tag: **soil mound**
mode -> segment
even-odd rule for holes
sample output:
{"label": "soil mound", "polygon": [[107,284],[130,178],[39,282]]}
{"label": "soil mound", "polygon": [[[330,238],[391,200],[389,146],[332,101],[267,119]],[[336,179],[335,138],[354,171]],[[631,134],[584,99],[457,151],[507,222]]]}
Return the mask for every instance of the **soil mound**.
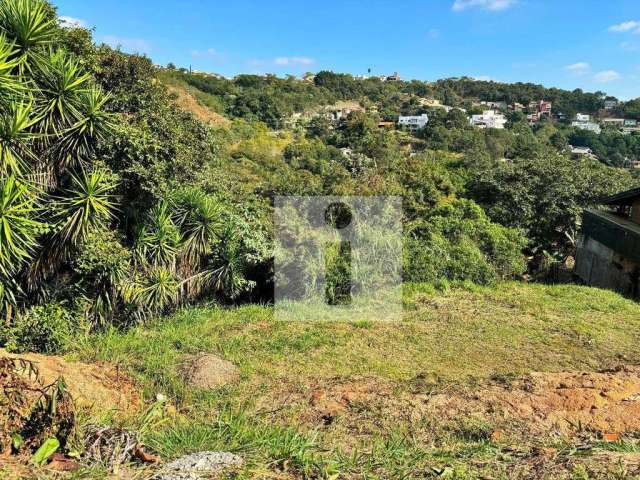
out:
{"label": "soil mound", "polygon": [[186,382],[193,386],[204,389],[214,389],[233,382],[237,381],[240,377],[238,368],[234,364],[215,355],[201,353],[203,354],[185,356],[181,370]]}
{"label": "soil mound", "polygon": [[96,408],[102,411],[113,409],[124,411],[136,410],[140,406],[141,402],[133,383],[124,375],[111,365],[103,364],[89,364],[78,362],[69,362],[60,357],[35,354],[11,354],[0,348],[0,358],[6,357],[23,359],[32,363],[37,370],[42,383],[46,385],[53,383],[60,377],[64,378],[66,388],[73,398],[76,405],[92,408]]}

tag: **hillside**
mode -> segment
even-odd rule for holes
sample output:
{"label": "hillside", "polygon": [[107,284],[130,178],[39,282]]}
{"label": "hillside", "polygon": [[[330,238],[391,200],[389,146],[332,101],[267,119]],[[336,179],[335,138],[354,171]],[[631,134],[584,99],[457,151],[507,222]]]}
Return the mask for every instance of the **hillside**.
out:
{"label": "hillside", "polygon": [[[611,293],[585,287],[528,285],[509,283],[496,288],[456,288],[442,293],[424,285],[409,285],[406,290],[407,312],[401,326],[373,322],[365,324],[332,324],[284,323],[273,321],[271,308],[248,306],[235,309],[203,308],[185,311],[150,327],[93,337],[75,353],[84,361],[108,361],[118,364],[142,384],[149,396],[160,392],[174,399],[179,415],[171,423],[147,434],[147,443],[169,458],[188,452],[232,447],[250,460],[243,473],[250,477],[263,474],[295,479],[299,476],[342,478],[419,478],[444,476],[448,478],[573,478],[585,471],[600,479],[625,469],[630,473],[640,468],[636,454],[637,400],[620,401],[640,386],[640,371],[615,368],[640,361],[636,347],[639,339],[640,306]],[[186,385],[178,368],[187,354],[210,351],[240,366],[240,382],[210,393]],[[626,431],[618,442],[602,443],[601,435]],[[594,372],[604,370],[610,373],[563,374],[550,372]]]}

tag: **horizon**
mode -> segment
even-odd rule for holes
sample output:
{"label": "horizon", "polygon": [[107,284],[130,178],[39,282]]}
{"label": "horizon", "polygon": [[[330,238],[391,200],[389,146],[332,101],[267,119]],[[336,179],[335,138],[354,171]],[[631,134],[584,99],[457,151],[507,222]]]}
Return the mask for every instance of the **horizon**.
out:
{"label": "horizon", "polygon": [[321,5],[302,5],[286,0],[275,6],[249,0],[241,0],[232,4],[200,4],[193,0],[177,4],[170,1],[128,3],[120,0],[96,4],[72,0],[55,0],[59,15],[73,23],[94,29],[94,39],[129,52],[146,54],[158,65],[173,63],[177,66],[231,77],[240,74],[300,75],[307,71],[328,70],[359,75],[388,75],[398,71],[402,78],[428,81],[463,76],[506,83],[532,83],[569,90],[602,91],[623,100],[640,97],[640,7],[635,0],[613,0],[614,7],[603,8],[601,2],[569,0],[560,4],[549,0],[438,0],[428,3],[421,0],[408,0],[400,7],[381,0],[372,0],[365,9],[355,0],[339,3],[332,0]]}

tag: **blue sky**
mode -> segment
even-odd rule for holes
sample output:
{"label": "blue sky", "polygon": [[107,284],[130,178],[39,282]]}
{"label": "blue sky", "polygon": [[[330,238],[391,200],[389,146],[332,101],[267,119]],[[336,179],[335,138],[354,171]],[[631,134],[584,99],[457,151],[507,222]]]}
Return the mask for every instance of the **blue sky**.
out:
{"label": "blue sky", "polygon": [[233,76],[238,73],[298,74],[325,69],[364,75],[370,67],[374,74],[387,74],[398,71],[403,78],[429,80],[462,75],[508,82],[527,81],[570,89],[601,90],[624,99],[640,97],[640,0],[325,0],[321,1],[265,0],[111,0],[98,2],[82,0],[53,0],[60,15],[94,28],[96,40],[122,47],[126,51],[147,53],[158,65],[173,62],[177,65]]}

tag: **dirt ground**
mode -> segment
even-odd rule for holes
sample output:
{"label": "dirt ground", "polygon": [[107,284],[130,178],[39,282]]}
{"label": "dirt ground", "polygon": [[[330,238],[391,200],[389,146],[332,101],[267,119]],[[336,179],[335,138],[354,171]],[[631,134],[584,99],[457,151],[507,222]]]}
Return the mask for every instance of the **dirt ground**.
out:
{"label": "dirt ground", "polygon": [[125,412],[137,410],[141,403],[137,389],[129,379],[116,368],[110,365],[102,364],[89,364],[77,362],[69,362],[60,357],[35,354],[11,354],[0,348],[0,357],[19,358],[32,362],[35,366],[44,385],[52,384],[60,377],[64,378],[66,387],[77,405],[104,412],[110,410],[115,410]]}
{"label": "dirt ground", "polygon": [[573,440],[587,436],[611,441],[618,439],[620,434],[634,434],[640,432],[640,366],[624,366],[613,370],[594,373],[582,372],[535,373],[522,377],[509,379],[497,378],[479,382],[470,381],[462,384],[446,384],[428,375],[421,375],[405,383],[395,383],[368,377],[349,379],[342,378],[318,379],[303,383],[282,383],[279,392],[275,394],[281,404],[274,409],[273,401],[260,407],[290,419],[292,414],[300,423],[310,425],[339,425],[347,431],[360,435],[381,432],[394,425],[402,423],[424,434],[472,428],[461,423],[483,425],[486,434],[496,441],[504,442],[535,438],[562,438]]}

